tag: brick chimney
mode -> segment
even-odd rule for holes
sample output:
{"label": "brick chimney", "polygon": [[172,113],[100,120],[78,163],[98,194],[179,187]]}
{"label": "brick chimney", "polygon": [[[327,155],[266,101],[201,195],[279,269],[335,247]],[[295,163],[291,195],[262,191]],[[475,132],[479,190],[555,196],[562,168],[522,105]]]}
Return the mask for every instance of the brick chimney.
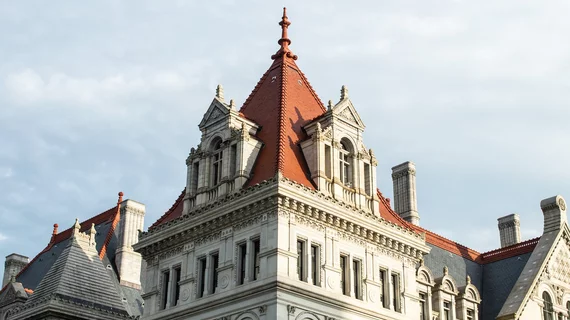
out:
{"label": "brick chimney", "polygon": [[544,217],[544,229],[543,233],[546,233],[554,231],[559,231],[563,224],[567,222],[566,208],[567,208],[565,201],[563,197],[559,195],[542,200],[540,204]]}
{"label": "brick chimney", "polygon": [[141,281],[140,283],[142,258],[139,253],[134,251],[132,246],[138,242],[138,235],[143,229],[145,210],[145,205],[132,200],[125,200],[120,205],[120,221],[117,229],[118,235],[118,246],[116,252],[116,256],[115,260],[121,285],[127,286],[139,289],[141,288]]}
{"label": "brick chimney", "polygon": [[14,253],[10,254],[10,255],[6,256],[4,273],[3,278],[2,287],[4,287],[10,280],[12,276],[16,276],[29,262],[29,258],[25,256]]}
{"label": "brick chimney", "polygon": [[511,214],[506,216],[498,218],[498,225],[500,236],[501,248],[509,246],[521,242],[520,225],[520,219],[518,214]]}
{"label": "brick chimney", "polygon": [[420,217],[417,210],[416,185],[416,171],[414,162],[407,161],[392,168],[392,174],[394,198],[394,210],[405,220],[415,225],[419,225]]}

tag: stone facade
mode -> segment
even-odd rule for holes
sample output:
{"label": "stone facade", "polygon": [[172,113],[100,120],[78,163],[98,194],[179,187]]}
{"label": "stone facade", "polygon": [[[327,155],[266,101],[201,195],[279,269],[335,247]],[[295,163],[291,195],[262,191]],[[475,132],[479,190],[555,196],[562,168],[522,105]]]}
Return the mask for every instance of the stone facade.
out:
{"label": "stone facade", "polygon": [[520,242],[520,219],[515,214],[499,218],[501,248],[482,254],[420,227],[416,191],[416,167],[411,161],[393,167],[394,205],[377,188],[376,155],[365,147],[365,126],[348,95],[348,89],[342,85],[339,101],[324,106],[295,62],[298,58],[289,47],[288,28],[290,23],[284,11],[280,46],[269,68],[239,111],[233,102],[226,103],[221,85],[199,124],[202,137],[186,159],[186,185],[173,206],[145,232],[141,233],[145,211],[144,205],[132,200],[122,201],[122,192],[117,206],[84,222],[90,229],[78,225],[58,234],[56,225],[49,245],[29,263],[18,254],[7,257],[3,288],[0,292],[0,319],[111,319],[138,318],[144,305],[143,319],[288,320],[361,320],[384,319],[457,320],[526,319],[561,320],[570,318],[570,234],[566,214],[566,203],[560,195],[541,201],[545,229],[541,237]]}

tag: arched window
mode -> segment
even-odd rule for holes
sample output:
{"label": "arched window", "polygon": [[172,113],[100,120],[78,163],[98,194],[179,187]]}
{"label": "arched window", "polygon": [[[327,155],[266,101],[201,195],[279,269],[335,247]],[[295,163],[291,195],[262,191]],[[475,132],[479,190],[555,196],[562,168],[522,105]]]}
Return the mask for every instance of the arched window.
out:
{"label": "arched window", "polygon": [[352,178],[352,148],[349,142],[344,138],[340,143],[339,161],[340,169],[340,179],[343,184],[351,188],[353,183]]}
{"label": "arched window", "polygon": [[552,300],[549,294],[545,291],[542,295],[543,303],[544,303],[543,310],[543,319],[546,320],[554,320],[554,316]]}
{"label": "arched window", "polygon": [[216,185],[220,182],[222,177],[223,159],[222,141],[218,138],[212,142],[212,148],[213,152],[212,161],[212,173],[211,178],[212,186]]}

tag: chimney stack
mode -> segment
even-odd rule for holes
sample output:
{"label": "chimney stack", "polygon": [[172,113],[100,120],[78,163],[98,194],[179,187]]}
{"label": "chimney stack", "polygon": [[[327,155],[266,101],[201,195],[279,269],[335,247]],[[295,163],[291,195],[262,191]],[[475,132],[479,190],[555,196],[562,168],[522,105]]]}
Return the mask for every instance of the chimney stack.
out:
{"label": "chimney stack", "polygon": [[3,277],[2,288],[10,281],[13,275],[15,277],[29,262],[29,258],[25,256],[13,253],[7,256],[6,256],[4,273]]}
{"label": "chimney stack", "polygon": [[142,258],[140,253],[134,251],[132,246],[138,242],[139,229],[141,232],[143,229],[145,210],[145,205],[132,200],[124,200],[120,205],[120,217],[119,224],[117,229],[118,233],[118,244],[116,252],[115,260],[121,285],[127,286],[139,289],[141,288],[141,281],[140,283]]}
{"label": "chimney stack", "polygon": [[559,231],[563,224],[567,222],[566,209],[566,205],[565,201],[563,197],[559,195],[542,200],[540,204],[544,217],[544,229],[543,233],[546,233],[554,231]]}
{"label": "chimney stack", "polygon": [[501,248],[507,247],[520,242],[521,241],[520,228],[520,219],[518,214],[511,214],[503,217],[498,218],[498,225],[500,236]]}
{"label": "chimney stack", "polygon": [[416,176],[415,178],[416,171],[414,162],[407,161],[392,168],[392,174],[394,198],[394,210],[405,220],[415,225],[419,225],[420,217],[417,210],[416,185]]}

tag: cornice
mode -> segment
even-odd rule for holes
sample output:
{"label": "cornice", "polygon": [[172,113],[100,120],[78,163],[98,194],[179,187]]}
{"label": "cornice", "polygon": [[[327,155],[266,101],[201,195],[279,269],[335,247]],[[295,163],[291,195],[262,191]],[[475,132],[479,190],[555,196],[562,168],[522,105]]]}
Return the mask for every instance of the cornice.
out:
{"label": "cornice", "polygon": [[[429,251],[424,236],[390,222],[367,211],[356,208],[317,191],[308,188],[284,177],[272,179],[249,188],[232,193],[211,203],[195,208],[187,214],[142,233],[140,241],[133,247],[147,259],[157,255],[164,258],[182,251],[182,244],[193,241],[197,244],[219,238],[223,229],[232,227],[234,231],[263,221],[277,214],[291,218],[320,230],[329,229],[335,230],[339,238],[363,244],[373,244],[377,246],[377,250],[389,255],[401,255],[417,260]],[[291,197],[285,195],[291,193]]]}

